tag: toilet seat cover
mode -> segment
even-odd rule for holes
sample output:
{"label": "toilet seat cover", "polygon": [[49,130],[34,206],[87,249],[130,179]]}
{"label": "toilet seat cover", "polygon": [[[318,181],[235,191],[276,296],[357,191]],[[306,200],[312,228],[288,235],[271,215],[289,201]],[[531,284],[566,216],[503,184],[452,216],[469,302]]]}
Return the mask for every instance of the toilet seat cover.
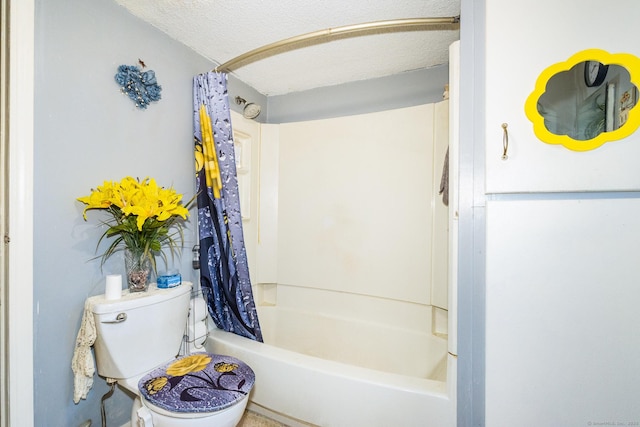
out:
{"label": "toilet seat cover", "polygon": [[246,396],[252,388],[255,381],[255,375],[251,368],[243,362],[233,357],[208,353],[196,353],[175,359],[168,363],[153,370],[141,378],[138,384],[138,388],[143,398],[153,405],[169,411],[185,413],[192,412],[215,412],[229,407]]}

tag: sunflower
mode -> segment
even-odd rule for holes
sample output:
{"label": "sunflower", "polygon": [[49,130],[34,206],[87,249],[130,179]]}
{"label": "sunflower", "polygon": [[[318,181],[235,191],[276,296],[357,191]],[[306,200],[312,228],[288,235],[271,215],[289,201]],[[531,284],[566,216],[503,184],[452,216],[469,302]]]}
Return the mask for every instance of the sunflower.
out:
{"label": "sunflower", "polygon": [[167,368],[166,373],[172,376],[181,376],[185,375],[189,373],[196,372],[203,370],[211,361],[211,357],[205,354],[195,354],[183,358],[173,363]]}
{"label": "sunflower", "polygon": [[145,383],[145,387],[149,395],[153,395],[162,390],[168,382],[168,381],[167,377],[162,376],[164,377],[159,377],[153,378],[149,380]]}
{"label": "sunflower", "polygon": [[220,362],[219,362],[214,365],[214,368],[217,372],[224,373],[230,372],[236,369],[239,365],[234,363]]}

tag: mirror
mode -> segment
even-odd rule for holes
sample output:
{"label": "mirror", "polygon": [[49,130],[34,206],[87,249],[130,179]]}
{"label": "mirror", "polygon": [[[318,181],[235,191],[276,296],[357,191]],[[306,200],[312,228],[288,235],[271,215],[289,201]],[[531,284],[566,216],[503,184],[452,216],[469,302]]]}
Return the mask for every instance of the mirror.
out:
{"label": "mirror", "polygon": [[558,144],[575,151],[585,151],[597,148],[607,142],[619,140],[628,136],[640,126],[640,107],[635,108],[638,101],[640,82],[640,58],[629,54],[610,54],[604,50],[590,49],[579,52],[564,62],[552,65],[542,72],[537,80],[535,89],[528,98],[525,105],[525,113],[534,126],[534,132],[539,139],[549,144]]}

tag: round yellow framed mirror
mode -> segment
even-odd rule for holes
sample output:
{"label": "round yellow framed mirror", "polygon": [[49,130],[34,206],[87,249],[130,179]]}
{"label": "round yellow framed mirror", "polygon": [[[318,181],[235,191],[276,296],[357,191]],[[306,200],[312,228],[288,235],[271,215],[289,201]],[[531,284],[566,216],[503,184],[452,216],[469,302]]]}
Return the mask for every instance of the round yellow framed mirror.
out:
{"label": "round yellow framed mirror", "polygon": [[526,116],[532,122],[535,135],[545,143],[560,145],[575,151],[585,151],[597,148],[608,142],[620,140],[635,132],[640,125],[640,107],[636,107],[640,100],[640,58],[630,54],[622,53],[612,54],[600,49],[589,49],[577,53],[564,62],[554,64],[543,71],[538,78],[534,90],[527,99],[525,105]]}

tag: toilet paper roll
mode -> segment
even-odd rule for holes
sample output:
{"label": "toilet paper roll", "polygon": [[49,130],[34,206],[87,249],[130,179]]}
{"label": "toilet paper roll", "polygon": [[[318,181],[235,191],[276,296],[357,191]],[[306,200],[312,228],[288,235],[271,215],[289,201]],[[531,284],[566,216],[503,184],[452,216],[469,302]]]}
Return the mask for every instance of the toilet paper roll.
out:
{"label": "toilet paper roll", "polygon": [[120,299],[122,294],[122,275],[106,275],[105,294],[105,298],[108,300],[113,300]]}
{"label": "toilet paper roll", "polygon": [[207,311],[206,304],[203,298],[200,296],[191,299],[190,306],[190,311],[189,316],[191,322],[196,321],[200,321],[206,319],[208,313]]}
{"label": "toilet paper roll", "polygon": [[190,324],[187,329],[188,339],[189,343],[197,345],[203,344],[207,337],[207,328],[205,322],[197,322],[194,324]]}

